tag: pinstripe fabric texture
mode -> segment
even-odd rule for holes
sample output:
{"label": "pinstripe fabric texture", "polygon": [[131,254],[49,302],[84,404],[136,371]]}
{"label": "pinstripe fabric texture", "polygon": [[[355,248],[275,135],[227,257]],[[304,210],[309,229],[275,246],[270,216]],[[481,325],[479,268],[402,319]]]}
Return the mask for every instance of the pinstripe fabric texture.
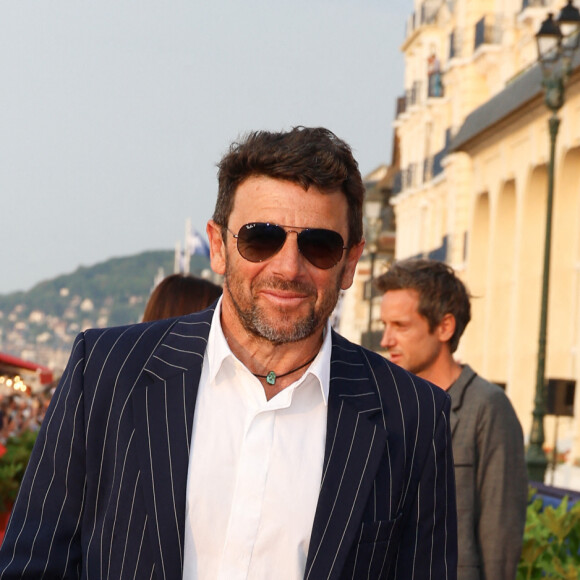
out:
{"label": "pinstripe fabric texture", "polygon": [[[191,428],[197,391],[213,308],[174,320],[86,332],[77,337],[68,365],[40,431],[0,553],[0,580],[19,578],[43,579],[180,579],[182,574],[186,484]],[[353,578],[416,579],[456,579],[456,554],[455,496],[448,415],[450,401],[445,393],[334,333],[326,447],[320,495],[314,522],[305,575],[308,580]]]}

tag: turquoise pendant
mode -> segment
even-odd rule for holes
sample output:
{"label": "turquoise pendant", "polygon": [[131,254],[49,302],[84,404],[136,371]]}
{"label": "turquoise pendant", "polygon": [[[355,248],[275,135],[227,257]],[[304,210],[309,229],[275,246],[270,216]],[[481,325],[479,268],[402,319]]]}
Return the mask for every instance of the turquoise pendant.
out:
{"label": "turquoise pendant", "polygon": [[270,371],[266,376],[266,380],[268,384],[273,385],[275,384],[276,379],[276,375],[274,371]]}

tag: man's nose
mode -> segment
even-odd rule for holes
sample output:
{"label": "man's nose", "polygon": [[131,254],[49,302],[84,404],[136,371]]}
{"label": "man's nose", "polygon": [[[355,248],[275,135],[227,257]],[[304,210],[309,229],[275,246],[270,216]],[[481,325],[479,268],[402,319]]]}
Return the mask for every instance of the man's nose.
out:
{"label": "man's nose", "polygon": [[385,349],[393,348],[395,341],[394,334],[390,325],[386,324],[384,330],[380,343],[380,346]]}
{"label": "man's nose", "polygon": [[289,229],[284,244],[280,250],[271,258],[273,269],[278,273],[283,275],[288,278],[292,278],[296,276],[303,267],[305,259],[300,252],[298,247],[297,232]]}

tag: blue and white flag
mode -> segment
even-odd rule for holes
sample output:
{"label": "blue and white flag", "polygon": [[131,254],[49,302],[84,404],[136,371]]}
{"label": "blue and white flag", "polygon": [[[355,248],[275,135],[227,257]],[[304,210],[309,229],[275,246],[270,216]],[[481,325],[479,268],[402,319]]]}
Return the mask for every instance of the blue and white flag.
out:
{"label": "blue and white flag", "polygon": [[189,256],[196,255],[201,255],[205,256],[209,258],[210,254],[209,250],[209,246],[207,242],[203,236],[196,230],[192,229],[187,237],[186,244],[187,244],[188,252]]}

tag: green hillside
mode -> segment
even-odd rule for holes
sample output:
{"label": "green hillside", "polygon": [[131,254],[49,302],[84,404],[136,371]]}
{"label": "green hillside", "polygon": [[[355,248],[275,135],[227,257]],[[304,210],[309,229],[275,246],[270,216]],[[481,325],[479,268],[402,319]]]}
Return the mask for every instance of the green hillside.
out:
{"label": "green hillside", "polygon": [[149,251],[135,256],[116,258],[91,266],[80,266],[74,273],[61,275],[53,279],[41,282],[26,292],[18,292],[0,296],[0,310],[10,310],[18,304],[24,304],[30,309],[39,309],[58,316],[62,315],[69,301],[60,295],[60,290],[67,287],[69,295],[77,295],[101,302],[108,296],[120,298],[149,291],[158,269],[162,268],[169,274],[173,269],[173,251]]}
{"label": "green hillside", "polygon": [[[0,295],[0,350],[16,353],[24,349],[32,350],[39,345],[54,348],[67,347],[77,332],[88,327],[117,326],[140,321],[147,300],[153,287],[154,279],[161,268],[166,276],[174,271],[174,252],[170,250],[144,252],[134,256],[114,258],[89,267],[81,266],[74,272],[41,282],[28,291]],[[203,256],[191,256],[191,274],[200,274],[202,270],[209,267],[209,260]]]}

